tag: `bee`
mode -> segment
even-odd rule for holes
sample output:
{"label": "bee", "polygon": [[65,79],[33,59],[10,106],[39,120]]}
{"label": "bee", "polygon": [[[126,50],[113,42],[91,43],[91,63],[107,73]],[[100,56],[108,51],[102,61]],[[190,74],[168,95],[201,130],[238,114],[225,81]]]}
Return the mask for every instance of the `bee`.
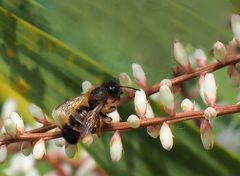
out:
{"label": "bee", "polygon": [[100,131],[101,125],[104,121],[109,121],[109,117],[106,115],[116,109],[116,101],[120,100],[120,96],[122,93],[122,87],[127,88],[136,89],[134,88],[124,86],[120,86],[116,81],[108,81],[101,84],[100,86],[93,88],[72,100],[67,101],[63,103],[54,109],[52,113],[53,118],[59,118],[63,119],[63,124],[61,129],[62,135],[67,142],[71,144],[77,144],[78,140],[83,138],[88,134]]}

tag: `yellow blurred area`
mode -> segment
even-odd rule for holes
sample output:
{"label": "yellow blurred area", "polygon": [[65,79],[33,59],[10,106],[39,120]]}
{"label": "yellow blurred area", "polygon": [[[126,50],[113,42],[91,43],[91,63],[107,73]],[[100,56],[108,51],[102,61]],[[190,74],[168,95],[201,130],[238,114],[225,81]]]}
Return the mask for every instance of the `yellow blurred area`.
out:
{"label": "yellow blurred area", "polygon": [[33,120],[28,110],[29,101],[19,94],[12,88],[10,86],[7,82],[3,75],[0,75],[0,104],[1,104],[5,103],[3,102],[10,98],[14,98],[16,100],[17,104],[17,111],[21,116],[23,118],[24,122],[31,123],[33,122]]}

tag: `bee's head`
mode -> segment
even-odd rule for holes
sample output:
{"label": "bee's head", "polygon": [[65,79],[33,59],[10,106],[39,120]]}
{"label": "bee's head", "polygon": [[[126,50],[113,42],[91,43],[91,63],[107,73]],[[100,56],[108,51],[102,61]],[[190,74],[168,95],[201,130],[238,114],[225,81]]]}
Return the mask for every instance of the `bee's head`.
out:
{"label": "bee's head", "polygon": [[108,93],[110,95],[114,98],[116,99],[120,99],[120,95],[122,92],[121,88],[120,87],[119,83],[118,83],[115,81],[108,81],[104,83],[103,84],[103,85]]}

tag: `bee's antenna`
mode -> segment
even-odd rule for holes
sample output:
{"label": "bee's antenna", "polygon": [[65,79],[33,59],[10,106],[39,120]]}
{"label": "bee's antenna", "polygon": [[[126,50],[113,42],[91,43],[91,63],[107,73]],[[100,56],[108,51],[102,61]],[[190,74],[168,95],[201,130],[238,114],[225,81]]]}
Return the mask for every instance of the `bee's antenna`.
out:
{"label": "bee's antenna", "polygon": [[120,86],[118,87],[125,88],[126,88],[134,90],[138,90],[139,92],[140,89],[132,87],[126,86]]}

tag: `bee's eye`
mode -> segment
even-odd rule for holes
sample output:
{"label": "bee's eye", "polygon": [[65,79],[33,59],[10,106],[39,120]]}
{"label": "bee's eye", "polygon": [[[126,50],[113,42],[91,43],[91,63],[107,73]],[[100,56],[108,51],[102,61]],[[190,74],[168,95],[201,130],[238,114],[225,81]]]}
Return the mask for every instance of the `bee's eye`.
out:
{"label": "bee's eye", "polygon": [[108,88],[112,91],[115,91],[116,89],[116,87],[112,86],[111,86]]}

